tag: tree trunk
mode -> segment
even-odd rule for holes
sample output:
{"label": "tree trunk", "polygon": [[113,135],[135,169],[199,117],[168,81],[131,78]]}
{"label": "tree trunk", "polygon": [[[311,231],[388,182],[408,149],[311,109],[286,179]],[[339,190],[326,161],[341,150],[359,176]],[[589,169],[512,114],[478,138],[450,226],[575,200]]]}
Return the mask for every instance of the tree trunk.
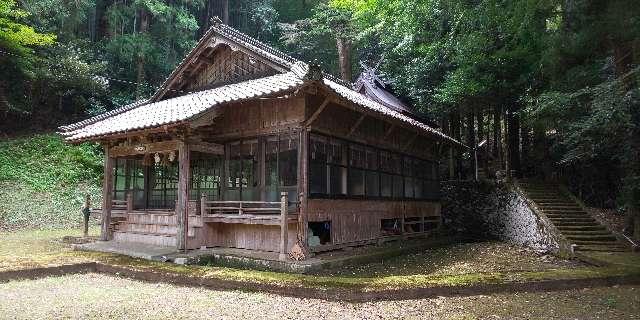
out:
{"label": "tree trunk", "polygon": [[470,166],[469,170],[470,174],[470,178],[475,180],[476,176],[477,165],[476,160],[476,149],[477,145],[476,136],[474,115],[475,111],[475,107],[471,107],[468,114],[467,119],[467,129],[468,133],[467,136],[467,143],[471,149]]}
{"label": "tree trunk", "polygon": [[501,149],[500,151],[501,133],[500,135],[501,127],[501,106],[494,106],[493,121],[493,136],[492,153],[494,157],[498,160],[499,166],[498,170],[502,168],[501,155],[500,157]]}
{"label": "tree trunk", "polygon": [[529,162],[528,159],[529,159],[530,139],[530,134],[529,130],[526,126],[521,124],[520,128],[521,140],[522,145],[520,157],[521,161],[522,175],[523,177],[525,174],[524,170],[527,170]]}
{"label": "tree trunk", "polygon": [[[143,87],[142,87],[145,82],[145,68],[144,70],[145,62],[145,53],[141,51],[138,51],[137,56],[137,61],[136,66],[137,72],[136,83],[137,81],[136,99],[141,99],[143,92]],[[138,19],[138,31],[141,35],[147,33],[149,25],[149,15],[145,8],[140,8],[137,13]]]}
{"label": "tree trunk", "polygon": [[[460,142],[462,142],[461,135],[461,123],[460,110],[457,106],[452,114],[452,121],[451,125],[454,138],[455,139]],[[462,154],[461,156],[462,148],[455,148],[454,154],[455,162],[455,172],[458,179],[462,179]]]}
{"label": "tree trunk", "polygon": [[352,78],[351,67],[351,41],[344,37],[337,35],[336,40],[338,54],[341,79],[346,81],[351,82]]}
{"label": "tree trunk", "polygon": [[223,23],[227,25],[229,25],[229,0],[223,0],[222,19]]}
{"label": "tree trunk", "polygon": [[519,144],[520,140],[519,131],[519,122],[518,115],[512,110],[507,111],[507,132],[508,154],[509,170],[508,174],[511,174],[511,172],[515,172],[518,177],[521,171],[520,162],[520,155]]}

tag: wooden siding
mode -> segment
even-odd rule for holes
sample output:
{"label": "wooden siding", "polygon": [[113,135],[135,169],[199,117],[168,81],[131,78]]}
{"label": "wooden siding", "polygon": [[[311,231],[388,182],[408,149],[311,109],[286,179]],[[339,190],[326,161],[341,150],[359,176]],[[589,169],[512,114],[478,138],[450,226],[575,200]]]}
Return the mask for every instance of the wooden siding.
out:
{"label": "wooden siding", "polygon": [[243,137],[249,137],[297,128],[304,119],[305,112],[304,107],[304,99],[296,97],[290,98],[278,98],[254,100],[250,102],[236,103],[224,106],[220,108],[218,117],[209,125],[202,126],[198,129],[201,135],[206,139],[210,139],[215,141]]}
{"label": "wooden siding", "polygon": [[[226,247],[277,252],[281,249],[279,248],[280,240],[280,226],[263,225],[243,224],[206,223],[205,226],[207,236],[206,240],[207,246],[214,247]],[[287,248],[291,248],[297,240],[297,232],[296,223],[289,223],[288,232],[288,244]]]}
{"label": "wooden siding", "polygon": [[333,245],[345,244],[382,238],[381,225],[381,219],[389,219],[396,218],[401,219],[413,217],[440,217],[440,206],[439,202],[419,201],[388,201],[332,199],[308,199],[307,217],[309,222],[331,221],[331,241]]}

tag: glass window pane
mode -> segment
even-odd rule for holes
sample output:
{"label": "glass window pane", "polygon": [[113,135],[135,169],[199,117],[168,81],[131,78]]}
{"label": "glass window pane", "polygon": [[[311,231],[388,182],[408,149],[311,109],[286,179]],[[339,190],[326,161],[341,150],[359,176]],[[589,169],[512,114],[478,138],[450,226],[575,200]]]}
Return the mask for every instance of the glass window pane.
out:
{"label": "glass window pane", "polygon": [[403,180],[402,176],[397,175],[393,175],[393,197],[396,198],[402,198],[404,197]]}
{"label": "glass window pane", "polygon": [[365,193],[365,171],[363,170],[351,168],[349,172],[349,178],[348,183],[349,191],[349,195],[358,196],[363,196]]}
{"label": "glass window pane", "polygon": [[279,178],[281,186],[297,186],[298,162],[298,135],[291,135],[289,136],[281,136],[279,146]]}
{"label": "glass window pane", "polygon": [[327,158],[326,147],[326,138],[315,135],[310,136],[309,165],[309,185],[311,194],[327,194],[327,175],[326,162]]}
{"label": "glass window pane", "polygon": [[329,167],[330,173],[329,180],[330,194],[337,195],[347,195],[347,168],[342,166],[330,165]]}
{"label": "glass window pane", "polygon": [[380,196],[379,175],[377,172],[367,171],[366,176],[366,195],[370,197],[378,197]]}
{"label": "glass window pane", "polygon": [[349,162],[351,167],[354,168],[365,168],[366,166],[366,156],[365,149],[364,147],[359,145],[352,144],[350,145],[349,146]]}
{"label": "glass window pane", "polygon": [[381,176],[381,187],[380,185],[381,192],[381,196],[384,197],[392,197],[393,193],[392,194],[393,184],[393,180],[392,176],[388,174],[382,173]]}
{"label": "glass window pane", "polygon": [[404,180],[404,197],[407,198],[413,198],[414,196],[413,181],[414,179],[410,177],[405,177]]}
{"label": "glass window pane", "polygon": [[329,139],[327,142],[327,162],[331,164],[341,165],[346,166],[347,164],[347,150],[346,143],[340,140],[336,139]]}
{"label": "glass window pane", "polygon": [[414,179],[414,198],[417,199],[422,199],[424,198],[423,193],[423,187],[424,181],[421,179]]}

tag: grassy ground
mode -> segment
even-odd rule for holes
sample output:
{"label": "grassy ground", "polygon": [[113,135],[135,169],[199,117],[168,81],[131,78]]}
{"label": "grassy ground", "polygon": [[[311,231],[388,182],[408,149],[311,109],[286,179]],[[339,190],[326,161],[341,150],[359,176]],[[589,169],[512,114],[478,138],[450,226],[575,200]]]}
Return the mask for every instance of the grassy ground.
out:
{"label": "grassy ground", "polygon": [[262,293],[234,291],[216,291],[163,284],[146,283],[104,275],[86,274],[11,282],[0,285],[0,318],[13,319],[56,318],[89,319],[121,318],[152,319],[170,318],[177,319],[201,319],[205,317],[215,319],[379,319],[637,319],[640,312],[640,289],[629,286],[540,293],[499,294],[463,297],[442,297],[430,299],[357,303],[328,302],[324,300],[292,298]]}
{"label": "grassy ground", "polygon": [[[25,230],[13,232],[0,232],[0,271],[52,266],[63,264],[86,262],[92,259],[91,255],[83,255],[78,252],[74,252],[69,244],[63,242],[63,237],[67,236],[82,237],[82,231],[78,228],[74,229],[34,230]],[[94,225],[90,229],[89,236],[97,236],[99,233],[99,227]]]}

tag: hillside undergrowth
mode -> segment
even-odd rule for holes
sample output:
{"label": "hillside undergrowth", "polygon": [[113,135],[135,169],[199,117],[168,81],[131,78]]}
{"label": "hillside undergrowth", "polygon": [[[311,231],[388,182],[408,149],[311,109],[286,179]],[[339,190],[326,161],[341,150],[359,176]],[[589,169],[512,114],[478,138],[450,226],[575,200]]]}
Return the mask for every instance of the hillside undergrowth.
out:
{"label": "hillside undergrowth", "polygon": [[99,203],[102,156],[99,147],[93,144],[73,145],[65,144],[61,137],[54,134],[43,134],[0,142],[0,229],[10,230],[26,228],[36,228],[43,229],[76,226],[81,220],[80,210],[86,194],[91,195],[92,203]]}

